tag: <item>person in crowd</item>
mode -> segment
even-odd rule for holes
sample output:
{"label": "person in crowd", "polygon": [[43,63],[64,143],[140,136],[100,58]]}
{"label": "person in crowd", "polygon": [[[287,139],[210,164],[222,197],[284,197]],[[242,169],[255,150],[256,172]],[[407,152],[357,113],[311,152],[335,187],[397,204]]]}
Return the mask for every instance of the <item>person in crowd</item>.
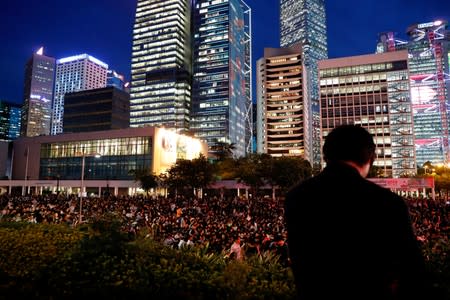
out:
{"label": "person in crowd", "polygon": [[230,257],[235,259],[239,261],[243,260],[243,255],[242,250],[240,237],[238,236],[233,243],[230,249],[230,254],[229,252]]}
{"label": "person in crowd", "polygon": [[320,174],[297,185],[289,191],[286,197],[285,209],[289,251],[299,299],[430,299],[424,296],[427,290],[424,260],[411,224],[410,217],[406,203],[400,196],[365,179],[376,157],[374,141],[369,132],[360,126],[352,125],[343,125],[332,130],[325,139],[323,150],[326,166]]}

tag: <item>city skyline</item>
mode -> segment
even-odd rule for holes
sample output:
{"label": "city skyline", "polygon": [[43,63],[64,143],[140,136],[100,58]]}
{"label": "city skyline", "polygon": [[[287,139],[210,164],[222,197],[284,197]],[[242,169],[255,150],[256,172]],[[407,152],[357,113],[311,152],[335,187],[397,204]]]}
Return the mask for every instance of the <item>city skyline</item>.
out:
{"label": "city skyline", "polygon": [[[126,79],[130,80],[132,30],[136,5],[136,1],[108,1],[104,0],[90,1],[85,0],[61,2],[50,0],[35,2],[20,0],[5,3],[0,12],[1,23],[0,34],[4,40],[4,45],[0,50],[0,65],[3,71],[0,76],[0,98],[14,103],[22,103],[23,97],[24,67],[31,54],[43,46],[46,54],[58,58],[84,53],[88,53],[109,64],[111,68],[125,75]],[[411,1],[401,0],[378,3],[374,1],[361,2],[353,0],[337,3],[330,1],[326,2],[329,58],[375,53],[378,32],[393,31],[406,39],[406,28],[413,24],[442,19],[450,20],[450,4],[438,0],[422,1]],[[257,59],[263,56],[264,47],[279,47],[279,1],[273,0],[268,1],[248,0],[245,2],[252,8],[253,30],[253,70]]]}

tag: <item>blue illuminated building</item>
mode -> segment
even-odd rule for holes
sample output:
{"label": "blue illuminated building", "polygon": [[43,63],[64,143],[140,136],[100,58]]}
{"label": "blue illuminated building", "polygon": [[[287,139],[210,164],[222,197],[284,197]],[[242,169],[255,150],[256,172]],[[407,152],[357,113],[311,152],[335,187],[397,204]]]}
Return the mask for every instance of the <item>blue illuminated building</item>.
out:
{"label": "blue illuminated building", "polygon": [[14,140],[19,137],[20,133],[21,121],[21,109],[20,105],[2,100],[0,100],[0,140],[7,141]]}
{"label": "blue illuminated building", "polygon": [[251,81],[251,47],[250,9],[243,1],[237,0],[211,1],[205,0],[195,1],[193,16],[194,34],[193,87],[193,94],[191,120],[191,129],[197,138],[207,141],[210,147],[218,143],[227,143],[234,144],[234,155],[240,157],[252,151],[252,124]]}

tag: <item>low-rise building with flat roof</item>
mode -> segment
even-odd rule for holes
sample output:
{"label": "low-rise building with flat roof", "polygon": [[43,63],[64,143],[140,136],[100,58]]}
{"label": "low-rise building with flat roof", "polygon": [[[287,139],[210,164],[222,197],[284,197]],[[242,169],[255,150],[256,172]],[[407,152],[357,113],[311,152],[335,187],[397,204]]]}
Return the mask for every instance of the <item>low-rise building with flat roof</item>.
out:
{"label": "low-rise building with flat roof", "polygon": [[131,171],[136,170],[148,170],[157,175],[165,172],[179,159],[195,159],[201,154],[207,157],[207,144],[193,137],[179,134],[170,129],[151,127],[141,127],[115,130],[64,134],[53,136],[26,137],[17,139],[13,145],[12,179],[0,181],[0,186],[6,187],[10,190],[14,187],[22,187],[24,193],[40,193],[44,190],[62,190],[68,193],[77,193],[82,186],[96,194],[101,194],[104,188],[113,189],[115,194],[134,194],[138,186]]}

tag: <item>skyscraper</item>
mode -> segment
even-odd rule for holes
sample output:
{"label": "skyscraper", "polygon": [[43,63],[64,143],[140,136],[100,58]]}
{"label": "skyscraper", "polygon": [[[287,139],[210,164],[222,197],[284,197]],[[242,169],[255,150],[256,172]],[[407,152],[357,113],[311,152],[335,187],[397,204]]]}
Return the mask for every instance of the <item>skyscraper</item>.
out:
{"label": "skyscraper", "polygon": [[250,23],[251,10],[242,0],[226,0],[220,1],[198,0],[195,4],[193,16],[194,28],[194,67],[191,129],[197,137],[207,141],[210,147],[218,143],[227,143],[234,144],[234,155],[240,157],[251,151],[252,114],[251,95],[251,28]]}
{"label": "skyscraper", "polygon": [[19,137],[21,125],[21,108],[19,104],[15,104],[11,102],[0,100],[0,141],[10,141],[15,139]]}
{"label": "skyscraper", "polygon": [[65,93],[106,87],[108,65],[101,61],[87,54],[78,55],[64,58],[57,60],[55,84],[55,88],[52,107],[53,111],[52,119],[51,132],[52,135],[58,134],[63,132],[64,98]]}
{"label": "skyscraper", "polygon": [[320,125],[319,102],[319,95],[318,72],[317,61],[328,58],[327,49],[326,20],[325,5],[325,0],[280,0],[280,47],[287,47],[297,43],[301,43],[303,51],[302,55],[304,62],[306,73],[304,80],[306,80],[307,86],[305,97],[305,105],[311,106],[309,119],[310,125],[310,133],[311,143],[313,148],[309,158],[305,157],[315,166],[320,165]]}
{"label": "skyscraper", "polygon": [[134,127],[151,126],[164,126],[175,128],[179,131],[187,130],[189,126],[189,115],[191,104],[192,58],[191,43],[191,1],[185,0],[138,0],[133,33],[131,77],[130,126]]}
{"label": "skyscraper", "polygon": [[448,22],[439,21],[414,25],[409,27],[407,31],[410,39],[408,44],[411,87],[411,94],[414,113],[414,124],[416,140],[417,164],[421,167],[425,162],[430,161],[435,164],[450,162],[449,134],[450,101],[449,84],[449,69],[450,31],[446,30]]}
{"label": "skyscraper", "polygon": [[26,136],[30,137],[42,135],[49,135],[51,126],[51,114],[55,73],[55,58],[43,55],[43,46],[35,53],[34,53],[27,63],[25,71],[24,98],[21,120],[21,136]]}
{"label": "skyscraper", "polygon": [[305,136],[309,133],[308,128],[308,107],[304,105],[303,96],[305,90],[303,78],[302,74],[304,69],[302,57],[302,49],[300,43],[288,48],[266,48],[264,52],[264,57],[257,61],[257,153],[267,153],[273,156],[295,156],[308,157],[308,151],[312,151],[307,143],[310,140]]}
{"label": "skyscraper", "polygon": [[392,33],[381,34],[377,47],[377,52],[389,52],[407,49],[409,54],[408,58],[410,74],[411,98],[414,114],[414,128],[417,165],[420,166],[429,161],[434,164],[450,163],[449,132],[450,104],[450,66],[450,33],[447,21],[438,20],[436,21],[412,25],[407,30],[408,40],[403,40]]}
{"label": "skyscraper", "polygon": [[408,72],[408,54],[406,50],[390,53],[365,55],[324,60],[319,61],[322,128],[323,139],[335,127],[346,124],[355,124],[364,127],[373,135],[376,146],[376,159],[373,165],[378,167],[382,176],[395,178],[414,175],[416,171],[412,110]]}

